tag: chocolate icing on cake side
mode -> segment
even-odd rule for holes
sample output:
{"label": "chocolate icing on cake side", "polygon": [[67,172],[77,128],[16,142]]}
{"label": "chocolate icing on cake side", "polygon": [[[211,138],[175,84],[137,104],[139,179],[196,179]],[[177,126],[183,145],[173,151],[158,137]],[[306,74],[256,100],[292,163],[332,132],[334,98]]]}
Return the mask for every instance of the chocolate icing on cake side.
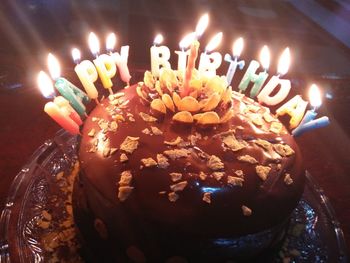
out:
{"label": "chocolate icing on cake side", "polygon": [[[85,193],[90,201],[90,209],[104,221],[107,226],[120,223],[116,228],[133,228],[135,233],[130,235],[128,243],[136,242],[138,225],[143,225],[174,236],[193,237],[234,237],[259,232],[280,224],[286,220],[298,202],[303,191],[304,177],[300,152],[293,138],[282,124],[267,109],[241,94],[233,92],[231,101],[224,107],[220,104],[213,110],[222,117],[228,106],[234,115],[226,122],[213,125],[197,125],[195,120],[190,125],[173,120],[174,113],[168,108],[166,114],[153,110],[137,91],[137,86],[146,87],[142,83],[125,89],[111,98],[103,100],[89,115],[83,126],[79,152],[79,158],[81,165],[81,177],[89,186]],[[157,98],[157,94],[150,91],[147,96]],[[105,204],[100,203],[95,196],[103,197]],[[113,218],[114,214],[125,219]]]}

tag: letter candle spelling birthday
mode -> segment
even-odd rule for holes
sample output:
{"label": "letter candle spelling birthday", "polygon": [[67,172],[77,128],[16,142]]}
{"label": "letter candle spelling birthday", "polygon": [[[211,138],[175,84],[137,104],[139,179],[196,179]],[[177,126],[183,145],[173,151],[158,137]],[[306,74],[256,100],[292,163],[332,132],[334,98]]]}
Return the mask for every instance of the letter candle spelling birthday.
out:
{"label": "letter candle spelling birthday", "polygon": [[264,71],[257,74],[255,73],[257,69],[258,69],[260,65],[257,61],[253,60],[251,62],[248,68],[239,85],[239,88],[240,92],[244,92],[247,89],[250,82],[253,82],[254,84],[250,92],[250,97],[252,98],[256,97],[260,90],[262,86],[266,80],[268,76],[267,71],[269,67],[270,61],[270,54],[267,46],[265,45],[262,49],[260,55],[260,59],[262,66],[264,69]]}
{"label": "letter candle spelling birthday", "polygon": [[196,33],[194,32],[188,34],[180,41],[179,46],[181,50],[182,51],[175,51],[175,52],[178,56],[178,71],[182,72],[183,74],[185,73],[186,65],[186,61],[189,54],[189,50],[187,50],[190,45],[194,40],[196,37]]}
{"label": "letter candle spelling birthday", "polygon": [[151,58],[151,71],[154,77],[159,77],[160,69],[162,67],[170,69],[172,67],[171,66],[168,60],[170,59],[170,51],[168,47],[164,46],[158,46],[163,40],[163,36],[159,33],[155,38],[153,44],[154,45],[150,48]]}
{"label": "letter candle spelling birthday", "polygon": [[[279,60],[278,67],[278,75],[272,77],[270,80],[257,96],[259,103],[263,103],[267,105],[276,105],[281,102],[287,97],[289,92],[291,88],[291,84],[290,80],[286,79],[280,79],[280,77],[286,74],[289,68],[290,62],[290,53],[289,48],[286,48],[282,54]],[[280,88],[276,94],[272,96],[271,95],[274,91],[280,84]]]}
{"label": "letter candle spelling birthday", "polygon": [[245,64],[245,61],[243,60],[238,61],[238,59],[243,49],[243,38],[239,37],[234,43],[232,49],[233,59],[230,54],[225,54],[224,59],[225,61],[230,63],[230,65],[226,75],[226,80],[227,78],[228,85],[231,85],[232,80],[238,65],[238,67],[241,71],[242,70]]}
{"label": "letter candle spelling birthday", "polygon": [[50,53],[48,56],[48,66],[51,77],[55,80],[55,87],[64,98],[68,100],[71,105],[78,113],[82,117],[86,117],[86,108],[84,104],[90,101],[89,97],[82,91],[73,84],[66,79],[60,76],[60,66],[58,61],[55,56]]}
{"label": "letter candle spelling birthday", "polygon": [[222,57],[220,53],[218,52],[214,52],[210,54],[207,53],[210,52],[216,48],[220,43],[223,35],[222,32],[219,32],[210,40],[205,49],[205,52],[201,54],[200,58],[199,67],[198,69],[200,73],[209,77],[215,76],[216,75],[216,71],[220,66],[222,61]]}
{"label": "letter candle spelling birthday", "polygon": [[316,110],[321,106],[322,102],[321,96],[320,92],[318,88],[315,84],[312,84],[309,91],[309,98],[312,109],[307,111],[305,115],[297,128],[292,131],[292,135],[296,137],[301,135],[305,132],[314,129],[327,126],[330,122],[328,117],[324,116],[315,120],[314,119],[316,118],[317,114]]}

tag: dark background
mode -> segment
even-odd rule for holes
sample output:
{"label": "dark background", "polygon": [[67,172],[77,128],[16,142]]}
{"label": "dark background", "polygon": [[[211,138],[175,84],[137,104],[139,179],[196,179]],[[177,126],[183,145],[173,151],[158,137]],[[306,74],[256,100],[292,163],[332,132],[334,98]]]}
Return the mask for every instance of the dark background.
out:
{"label": "dark background", "polygon": [[[323,92],[333,99],[326,99],[318,112],[320,116],[327,115],[331,120],[331,125],[322,129],[310,132],[297,139],[304,156],[305,166],[317,180],[331,201],[345,234],[349,248],[350,242],[350,144],[349,138],[350,126],[350,36],[350,5],[343,0],[276,1],[268,0],[166,1],[68,0],[13,0],[0,2],[0,187],[0,211],[3,206],[11,181],[35,150],[47,139],[52,138],[59,127],[42,111],[46,101],[39,92],[36,83],[36,77],[39,70],[46,70],[46,59],[48,52],[52,52],[60,59],[63,75],[75,83],[79,84],[73,70],[74,65],[70,56],[70,51],[73,46],[79,47],[85,59],[93,59],[87,48],[87,36],[89,31],[95,31],[100,38],[102,48],[106,34],[114,31],[118,37],[117,47],[126,44],[130,44],[129,65],[131,72],[141,71],[150,68],[149,49],[156,34],[161,32],[165,39],[164,43],[173,51],[178,49],[178,43],[186,33],[193,31],[200,16],[205,12],[210,13],[210,24],[200,41],[202,49],[214,33],[221,31],[225,34],[219,50],[223,54],[230,51],[233,41],[241,35],[245,41],[245,46],[241,56],[248,64],[251,59],[257,59],[261,48],[265,43],[270,47],[272,58],[270,71],[271,75],[275,72],[279,55],[286,46],[290,47],[292,55],[292,64],[287,77],[292,80],[293,94],[301,94],[307,100],[307,91],[312,82],[318,83]],[[225,74],[229,64],[223,62],[219,72]],[[234,90],[242,74],[241,72],[236,75],[233,85]],[[172,66],[176,67],[176,55],[172,53]],[[139,81],[134,78],[131,83]]]}

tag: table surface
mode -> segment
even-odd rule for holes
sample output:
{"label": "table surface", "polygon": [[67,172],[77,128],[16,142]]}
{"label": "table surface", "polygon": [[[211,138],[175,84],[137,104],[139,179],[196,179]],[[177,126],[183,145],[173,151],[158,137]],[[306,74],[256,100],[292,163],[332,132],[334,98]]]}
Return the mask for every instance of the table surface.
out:
{"label": "table surface", "polygon": [[[205,11],[209,12],[211,19],[209,28],[200,40],[202,48],[216,31],[224,32],[224,40],[219,49],[222,54],[230,51],[233,40],[242,35],[246,44],[241,57],[247,61],[256,58],[263,44],[269,45],[272,55],[271,72],[275,72],[279,54],[287,46],[291,48],[293,59],[291,69],[287,76],[292,80],[293,94],[302,94],[306,100],[308,87],[311,82],[317,82],[331,99],[325,99],[318,116],[328,115],[332,123],[328,127],[307,133],[296,139],[303,153],[305,167],[317,180],[331,201],[344,232],[349,249],[350,247],[350,118],[349,110],[350,96],[350,49],[321,27],[308,15],[295,8],[292,1],[215,1],[215,5],[210,5],[211,1],[180,1],[164,3],[160,1],[120,1],[104,0],[99,2],[78,0],[70,1],[66,0],[58,1],[11,0],[1,2],[0,14],[0,164],[0,211],[3,206],[12,180],[34,151],[47,139],[52,138],[59,128],[42,110],[46,101],[39,92],[35,82],[38,70],[46,70],[46,53],[53,52],[60,58],[63,74],[74,83],[79,83],[73,71],[74,66],[70,57],[70,49],[75,45],[83,50],[83,58],[93,59],[87,49],[86,37],[89,30],[94,30],[101,38],[111,31],[118,32],[118,46],[128,43],[130,47],[129,65],[132,71],[149,67],[149,48],[156,33],[162,32],[165,38],[165,44],[172,50],[178,49],[177,44],[186,33],[193,30],[200,15]],[[333,14],[328,19],[333,19],[337,13],[344,20],[350,12],[335,1],[310,1]],[[238,73],[233,84],[234,90],[242,74]],[[226,73],[227,65],[223,62],[220,73]],[[175,54],[172,54],[172,65],[176,65]],[[131,83],[136,83],[137,79],[132,79]]]}

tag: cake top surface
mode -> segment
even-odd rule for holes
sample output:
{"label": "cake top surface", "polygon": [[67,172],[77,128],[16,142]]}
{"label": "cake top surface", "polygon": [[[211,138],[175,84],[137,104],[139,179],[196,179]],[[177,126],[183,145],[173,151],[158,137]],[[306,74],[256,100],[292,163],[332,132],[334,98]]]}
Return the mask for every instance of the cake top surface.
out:
{"label": "cake top surface", "polygon": [[[230,215],[226,215],[224,220],[253,218],[260,213],[262,222],[272,224],[279,221],[293,209],[300,196],[303,186],[303,179],[299,152],[293,138],[279,120],[266,108],[237,92],[233,92],[224,79],[217,76],[210,78],[194,78],[191,92],[181,97],[178,87],[181,86],[181,75],[171,70],[163,72],[157,81],[149,72],[145,73],[144,82],[128,87],[104,100],[91,112],[83,127],[79,156],[83,173],[95,188],[112,203],[123,205],[138,217],[141,213],[154,220],[177,222],[197,218],[203,216],[222,218],[222,210],[230,209]],[[275,209],[276,204],[280,206],[278,212],[267,214],[265,209]]]}

